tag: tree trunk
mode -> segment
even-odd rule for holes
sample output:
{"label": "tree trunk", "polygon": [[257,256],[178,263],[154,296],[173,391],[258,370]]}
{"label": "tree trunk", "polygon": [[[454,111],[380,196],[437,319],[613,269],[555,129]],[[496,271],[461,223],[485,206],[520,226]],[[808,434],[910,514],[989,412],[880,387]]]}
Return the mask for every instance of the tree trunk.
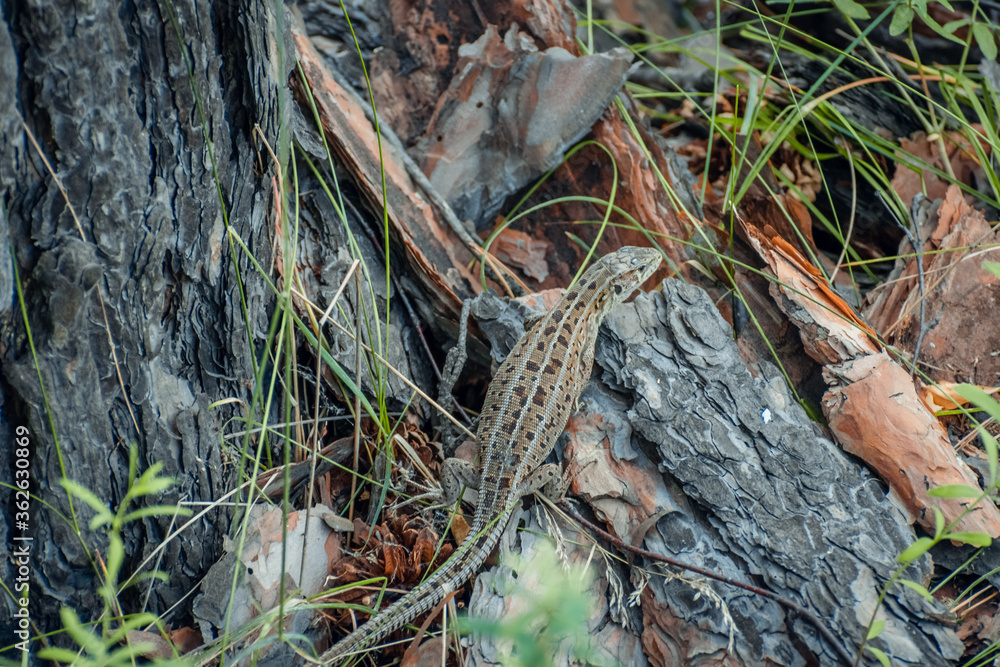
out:
{"label": "tree trunk", "polygon": [[[244,252],[230,242],[228,227],[265,267],[269,260],[273,165],[261,139],[284,157],[281,116],[289,50],[273,38],[284,33],[273,3],[172,1],[155,3],[3,3],[0,36],[0,233],[11,245],[0,253],[0,457],[12,462],[15,429],[28,427],[32,500],[26,531],[10,511],[0,512],[0,553],[13,545],[30,544],[30,608],[33,635],[58,627],[61,605],[95,617],[102,611],[97,573],[108,555],[103,531],[87,528],[94,511],[60,487],[63,477],[78,482],[115,510],[128,489],[130,445],[137,445],[139,473],[156,461],[178,482],[148,504],[215,499],[229,488],[219,425],[244,413],[235,401],[211,410],[212,402],[231,397],[250,405],[254,350],[265,338],[273,299]],[[228,514],[213,508],[180,538],[169,541],[153,565],[171,576],[168,582],[148,582],[132,592],[132,612],[151,590],[145,609],[161,615],[188,593],[219,554]],[[125,526],[125,573],[131,572],[181,524],[158,516]],[[0,466],[1,506],[9,509],[13,499],[11,466]],[[16,609],[8,596],[0,596],[0,619],[12,619]],[[18,574],[5,556],[0,574],[9,586]],[[9,620],[0,620],[0,636],[13,637]],[[176,627],[184,619],[167,614],[161,620]],[[23,532],[32,542],[15,541]]]}

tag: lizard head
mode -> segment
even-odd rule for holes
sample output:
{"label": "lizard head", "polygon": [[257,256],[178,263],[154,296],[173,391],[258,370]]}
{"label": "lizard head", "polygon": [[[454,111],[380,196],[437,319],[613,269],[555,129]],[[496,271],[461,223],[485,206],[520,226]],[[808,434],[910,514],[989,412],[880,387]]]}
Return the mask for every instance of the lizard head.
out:
{"label": "lizard head", "polygon": [[662,261],[662,257],[660,251],[650,248],[626,246],[602,258],[598,264],[610,274],[608,289],[612,307],[622,302],[654,273]]}

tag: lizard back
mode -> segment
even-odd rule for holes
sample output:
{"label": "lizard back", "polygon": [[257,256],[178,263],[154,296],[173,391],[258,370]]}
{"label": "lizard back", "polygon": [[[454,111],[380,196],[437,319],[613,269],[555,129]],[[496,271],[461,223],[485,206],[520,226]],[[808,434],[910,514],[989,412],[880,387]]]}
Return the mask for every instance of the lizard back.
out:
{"label": "lizard back", "polygon": [[551,452],[569,417],[569,413],[590,377],[597,331],[606,314],[649,278],[661,262],[659,252],[650,248],[625,247],[599,260],[565,294],[555,308],[534,325],[519,341],[501,365],[488,389],[477,433],[481,471],[478,507],[486,507],[495,512],[510,501],[511,491],[518,489],[525,476],[539,467]]}

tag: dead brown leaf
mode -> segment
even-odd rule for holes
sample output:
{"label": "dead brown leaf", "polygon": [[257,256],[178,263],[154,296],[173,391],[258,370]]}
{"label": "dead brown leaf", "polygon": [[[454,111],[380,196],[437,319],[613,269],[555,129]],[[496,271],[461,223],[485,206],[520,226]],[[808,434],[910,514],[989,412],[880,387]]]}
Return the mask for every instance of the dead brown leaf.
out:
{"label": "dead brown leaf", "polygon": [[523,232],[510,228],[505,228],[496,238],[490,249],[498,260],[511,267],[519,269],[524,275],[540,283],[548,279],[549,269],[546,260],[547,255],[551,252],[551,246],[549,242],[531,237]]}
{"label": "dead brown leaf", "polygon": [[[928,385],[918,382],[919,394],[922,401],[931,412],[950,410],[954,410],[961,406],[966,406],[970,403],[954,390],[962,383],[940,382],[935,385]],[[978,386],[985,392],[991,394],[1000,391],[999,387],[992,387]]]}
{"label": "dead brown leaf", "polygon": [[[928,165],[946,173],[945,159],[941,156],[941,144],[945,147],[947,161],[958,182],[974,187],[986,182],[985,174],[971,145],[963,135],[957,132],[947,132],[939,136],[941,141],[929,139],[927,134],[921,131],[900,140],[900,148],[896,153],[898,162],[891,184],[893,189],[908,206],[915,195],[921,193],[933,200],[944,198],[950,185],[939,177],[929,168],[920,168],[913,158],[920,159]],[[984,145],[984,150],[988,151],[988,147]]]}

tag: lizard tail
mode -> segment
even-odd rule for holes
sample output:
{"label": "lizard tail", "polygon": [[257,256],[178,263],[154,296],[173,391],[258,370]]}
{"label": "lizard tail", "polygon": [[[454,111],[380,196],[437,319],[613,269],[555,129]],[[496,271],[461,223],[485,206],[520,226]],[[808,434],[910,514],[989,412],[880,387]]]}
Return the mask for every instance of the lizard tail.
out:
{"label": "lizard tail", "polygon": [[512,508],[508,508],[502,516],[488,521],[481,521],[476,517],[469,535],[450,558],[421,584],[342,639],[321,656],[320,661],[324,666],[341,663],[362,650],[377,643],[388,635],[439,604],[443,599],[476,572],[492,551],[504,530],[496,530],[496,524],[505,525]]}

